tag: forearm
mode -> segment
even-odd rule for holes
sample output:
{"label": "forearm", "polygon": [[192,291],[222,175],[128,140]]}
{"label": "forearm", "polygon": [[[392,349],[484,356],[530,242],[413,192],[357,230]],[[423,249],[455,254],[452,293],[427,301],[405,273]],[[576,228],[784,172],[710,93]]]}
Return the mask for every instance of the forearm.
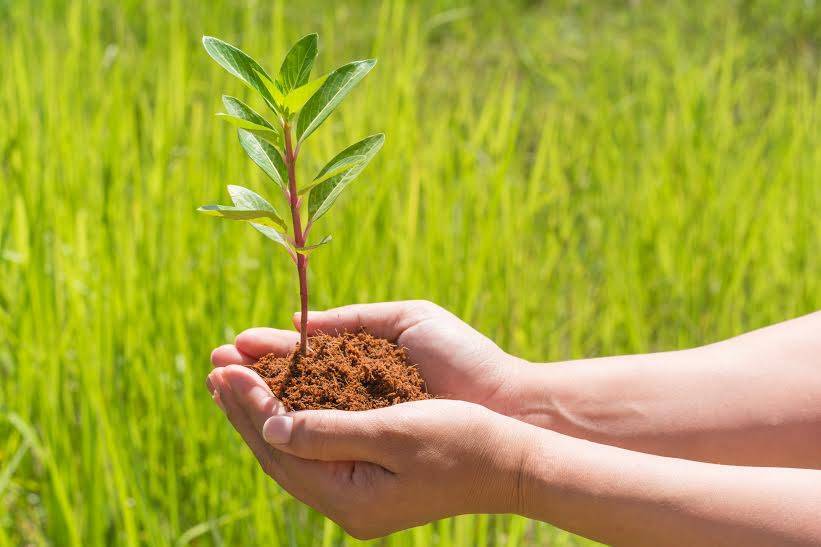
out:
{"label": "forearm", "polygon": [[720,463],[798,467],[821,467],[821,338],[821,312],[703,348],[675,352],[585,360],[549,365],[526,365],[520,369],[510,414],[527,422],[581,438],[646,452]]}
{"label": "forearm", "polygon": [[611,544],[646,545],[807,545],[821,543],[821,521],[817,518],[821,504],[821,472],[815,470],[725,466],[650,455],[594,443],[544,430],[532,435],[523,470],[520,514],[548,522],[561,528]]}

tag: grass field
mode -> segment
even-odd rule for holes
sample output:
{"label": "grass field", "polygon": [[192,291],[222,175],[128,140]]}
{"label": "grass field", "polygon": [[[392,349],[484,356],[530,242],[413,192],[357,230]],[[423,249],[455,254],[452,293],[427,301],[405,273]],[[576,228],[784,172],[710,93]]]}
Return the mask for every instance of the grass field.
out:
{"label": "grass field", "polygon": [[[701,345],[821,307],[821,157],[819,52],[821,5],[816,1],[638,2],[364,2],[248,2],[246,6],[178,0],[0,2],[0,545],[42,544],[351,545],[359,543],[270,483],[203,389],[210,349],[250,325],[286,326],[298,303],[295,275],[284,253],[252,230],[194,214],[197,204],[226,200],[225,184],[243,184],[271,194],[261,172],[245,158],[232,130],[214,118],[222,92],[252,96],[201,51],[200,35],[213,34],[237,43],[268,66],[276,67],[287,45],[311,30],[320,33],[319,71],[372,54],[380,63],[303,152],[308,173],[345,144],[378,130],[388,134],[385,148],[316,231],[334,233],[335,241],[312,258],[312,307],[388,299],[427,298],[448,307],[513,352],[540,361]],[[586,540],[519,517],[465,516],[390,536],[381,544],[393,546],[578,545]]]}

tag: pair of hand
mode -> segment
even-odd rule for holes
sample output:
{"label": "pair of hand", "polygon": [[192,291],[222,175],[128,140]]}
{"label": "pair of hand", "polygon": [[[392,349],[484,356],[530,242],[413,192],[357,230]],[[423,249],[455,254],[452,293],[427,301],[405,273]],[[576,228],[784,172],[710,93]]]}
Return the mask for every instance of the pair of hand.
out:
{"label": "pair of hand", "polygon": [[234,345],[223,345],[212,352],[213,370],[206,381],[212,396],[257,457],[264,471],[295,497],[331,518],[356,538],[372,538],[448,516],[467,513],[521,512],[523,495],[519,486],[527,453],[525,424],[509,417],[516,403],[516,378],[524,363],[502,351],[498,346],[447,311],[431,303],[417,301],[356,305],[309,314],[309,331],[339,332],[363,327],[376,336],[392,340],[407,348],[409,360],[419,366],[430,392],[444,398],[406,403],[376,410],[350,412],[331,410],[287,412],[255,372],[236,364],[249,364],[268,352],[287,354],[298,340],[297,332],[265,328],[250,328],[238,336]]}

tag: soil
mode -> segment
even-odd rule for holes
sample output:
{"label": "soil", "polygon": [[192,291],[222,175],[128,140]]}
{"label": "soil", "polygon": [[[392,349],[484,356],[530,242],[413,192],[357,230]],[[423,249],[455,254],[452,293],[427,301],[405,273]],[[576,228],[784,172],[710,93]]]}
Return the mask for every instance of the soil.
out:
{"label": "soil", "polygon": [[291,353],[285,357],[267,354],[248,367],[254,370],[264,379],[275,395],[290,411],[316,409],[364,410],[383,407],[404,402],[432,398],[427,392],[424,380],[416,367],[408,362],[405,349],[384,339],[374,337],[364,331],[333,336],[319,333],[308,338],[308,353],[304,356],[299,356],[299,346]]}

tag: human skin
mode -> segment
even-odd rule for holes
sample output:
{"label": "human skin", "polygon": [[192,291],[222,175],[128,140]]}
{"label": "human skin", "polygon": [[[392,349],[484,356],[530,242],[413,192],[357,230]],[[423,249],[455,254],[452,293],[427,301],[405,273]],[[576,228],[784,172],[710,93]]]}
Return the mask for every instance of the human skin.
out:
{"label": "human skin", "polygon": [[411,360],[418,363],[432,392],[463,401],[439,400],[416,402],[366,412],[310,411],[287,413],[254,372],[228,363],[247,363],[265,352],[287,352],[299,336],[294,332],[252,328],[239,336],[235,345],[219,347],[211,358],[217,367],[208,378],[212,394],[259,459],[265,471],[293,495],[331,517],[356,537],[374,537],[450,515],[483,512],[509,512],[530,516],[608,543],[651,544],[796,544],[820,542],[821,471],[722,465],[665,457],[674,456],[728,464],[819,467],[818,433],[821,429],[821,391],[818,338],[820,313],[697,350],[576,362],[550,366],[532,365],[510,356],[449,313],[431,304],[415,302],[357,305],[310,315],[308,329],[330,331],[362,327],[407,346]]}
{"label": "human skin", "polygon": [[517,402],[510,414],[519,419],[577,437],[649,453],[724,464],[810,468],[821,469],[821,311],[699,348],[672,352],[591,359],[560,363],[548,366],[525,366],[510,397]]}

